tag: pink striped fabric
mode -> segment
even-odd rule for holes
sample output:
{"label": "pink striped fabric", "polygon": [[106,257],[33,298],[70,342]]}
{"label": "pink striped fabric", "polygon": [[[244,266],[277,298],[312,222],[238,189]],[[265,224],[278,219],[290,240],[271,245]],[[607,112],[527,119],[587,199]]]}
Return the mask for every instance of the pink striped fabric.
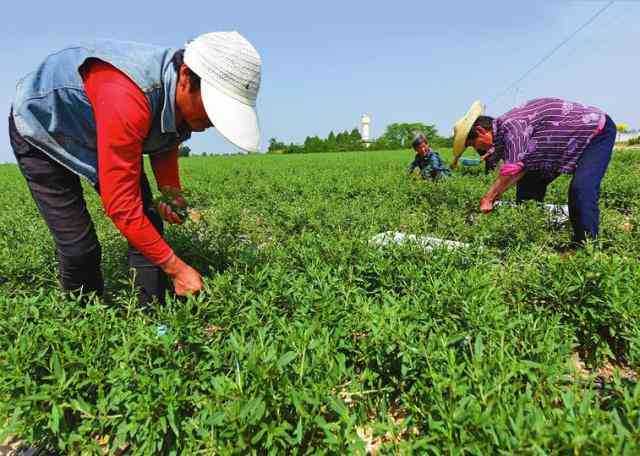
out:
{"label": "pink striped fabric", "polygon": [[[497,118],[493,121],[494,148],[493,152],[507,164],[516,167],[520,161],[525,170],[541,170],[551,174],[565,173],[570,174],[575,171],[576,164],[582,153],[593,137],[603,129],[606,119],[606,114],[598,108],[586,106],[581,104],[556,98],[540,98],[529,101]],[[508,167],[510,172],[516,168]]]}
{"label": "pink striped fabric", "polygon": [[505,163],[501,166],[500,170],[500,174],[504,176],[512,176],[517,174],[521,172],[524,168],[524,164],[522,162],[519,162],[515,163]]}

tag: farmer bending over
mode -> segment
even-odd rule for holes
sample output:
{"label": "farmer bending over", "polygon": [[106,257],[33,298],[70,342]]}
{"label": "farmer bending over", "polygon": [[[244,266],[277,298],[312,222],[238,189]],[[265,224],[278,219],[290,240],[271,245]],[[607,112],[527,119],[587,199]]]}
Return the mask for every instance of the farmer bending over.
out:
{"label": "farmer bending over", "polygon": [[32,72],[19,81],[9,120],[11,143],[20,169],[56,244],[61,285],[65,289],[102,294],[104,286],[100,267],[101,248],[83,196],[80,177],[87,179],[99,193],[106,213],[129,242],[129,266],[133,268],[142,304],[153,298],[163,301],[168,275],[178,296],[197,292],[203,287],[199,273],[180,259],[163,239],[163,219],[176,225],[183,222],[167,203],[154,208],[149,182],[143,171],[143,154],[148,154],[159,190],[174,194],[174,205],[185,207],[187,202],[180,195],[177,147],[192,134],[214,126],[230,141],[245,150],[256,150],[259,136],[255,105],[260,83],[261,60],[253,46],[236,31],[202,34],[181,50],[127,42],[105,41],[70,47],[49,56]]}
{"label": "farmer bending over", "polygon": [[475,101],[465,116],[454,125],[453,168],[466,147],[471,146],[485,159],[503,161],[498,178],[480,201],[480,210],[486,214],[493,209],[493,204],[508,188],[517,183],[517,202],[529,200],[543,201],[548,185],[561,174],[573,174],[569,189],[568,201],[570,217],[573,228],[573,241],[581,244],[588,238],[593,240],[597,238],[599,227],[599,208],[600,184],[610,161],[616,136],[616,126],[608,115],[597,108],[555,98],[542,98],[529,101],[495,119],[484,115],[480,102]]}
{"label": "farmer bending over", "polygon": [[415,158],[408,168],[408,173],[412,174],[417,167],[420,171],[420,175],[425,179],[429,177],[434,180],[442,176],[450,176],[450,171],[443,162],[437,152],[430,148],[427,138],[423,133],[418,133],[412,142],[412,146],[416,153]]}

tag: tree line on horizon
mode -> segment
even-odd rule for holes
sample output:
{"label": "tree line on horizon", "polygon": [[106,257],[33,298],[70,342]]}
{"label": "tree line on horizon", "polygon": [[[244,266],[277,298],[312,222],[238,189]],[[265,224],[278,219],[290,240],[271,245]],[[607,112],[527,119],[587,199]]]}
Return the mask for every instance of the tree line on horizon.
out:
{"label": "tree line on horizon", "polygon": [[453,143],[453,137],[441,137],[434,125],[418,122],[413,123],[392,123],[386,127],[384,134],[373,140],[367,142],[363,141],[360,131],[355,127],[350,131],[345,130],[336,134],[331,130],[325,139],[318,136],[307,136],[303,144],[292,143],[288,144],[278,141],[275,137],[270,139],[267,153],[280,154],[333,152],[404,149],[411,147],[411,143],[416,134],[420,132],[426,136],[433,147],[451,147]]}

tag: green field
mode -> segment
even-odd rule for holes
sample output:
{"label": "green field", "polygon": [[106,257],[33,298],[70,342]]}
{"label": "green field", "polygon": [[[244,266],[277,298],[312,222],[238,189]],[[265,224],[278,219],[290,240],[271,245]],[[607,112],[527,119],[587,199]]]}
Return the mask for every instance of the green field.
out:
{"label": "green field", "polygon": [[[640,368],[640,240],[640,156],[637,151],[616,151],[602,189],[601,245],[567,255],[570,227],[554,228],[543,209],[531,203],[517,208],[500,208],[487,217],[478,213],[478,201],[493,180],[478,169],[464,169],[451,179],[435,183],[407,177],[404,170],[413,156],[409,151],[268,156],[190,157],[181,161],[183,185],[193,193],[192,203],[203,211],[205,222],[167,228],[167,237],[180,256],[205,273],[205,291],[195,298],[169,301],[164,308],[140,308],[127,276],[126,242],[104,215],[94,191],[86,191],[103,249],[103,266],[109,297],[84,305],[58,292],[54,246],[16,166],[0,165],[0,351],[0,415],[6,436],[59,448],[65,454],[101,452],[98,441],[113,451],[129,443],[130,454],[349,454],[373,449],[386,454],[638,454],[640,450],[640,390],[635,372]],[[373,235],[390,229],[471,243],[471,249],[422,251],[417,247],[378,248],[367,242]],[[547,201],[565,204],[569,178],[560,178],[548,189]],[[167,325],[167,335],[157,336],[156,327]],[[578,357],[585,366],[576,370]]]}

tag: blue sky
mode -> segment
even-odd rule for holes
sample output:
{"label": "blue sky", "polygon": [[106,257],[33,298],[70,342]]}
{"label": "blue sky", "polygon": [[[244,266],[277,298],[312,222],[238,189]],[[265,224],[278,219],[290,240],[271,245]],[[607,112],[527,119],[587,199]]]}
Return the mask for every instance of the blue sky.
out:
{"label": "blue sky", "polygon": [[[606,3],[601,1],[545,2],[428,2],[424,1],[356,2],[325,0],[321,2],[280,1],[264,2],[160,2],[111,0],[106,2],[59,1],[55,2],[10,2],[2,7],[5,19],[0,37],[0,56],[4,66],[0,75],[0,108],[8,112],[17,80],[36,66],[49,53],[79,41],[97,38],[113,38],[180,47],[185,41],[208,31],[238,30],[254,44],[263,58],[263,75],[258,107],[262,129],[261,148],[265,149],[271,136],[287,142],[302,142],[307,135],[321,135],[358,126],[360,115],[366,112],[372,117],[372,134],[377,137],[390,122],[419,121],[435,124],[442,133],[449,134],[452,124],[476,97],[486,102],[509,85]],[[488,113],[498,115],[524,100],[540,96],[557,96],[601,107],[616,120],[640,129],[640,2],[617,2],[512,91],[488,105]],[[237,151],[214,130],[194,135],[188,143],[194,152],[225,153]],[[0,162],[13,161],[5,124],[0,130]]]}

